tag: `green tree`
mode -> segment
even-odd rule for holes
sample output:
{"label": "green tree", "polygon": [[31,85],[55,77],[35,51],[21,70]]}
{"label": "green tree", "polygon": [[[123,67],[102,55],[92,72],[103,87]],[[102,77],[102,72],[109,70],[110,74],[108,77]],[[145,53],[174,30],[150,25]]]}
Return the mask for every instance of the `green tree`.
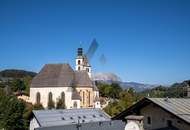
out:
{"label": "green tree", "polygon": [[33,110],[43,110],[44,108],[42,104],[34,104],[33,106]]}
{"label": "green tree", "polygon": [[65,103],[62,99],[58,99],[58,100],[56,104],[56,109],[66,109]]}
{"label": "green tree", "polygon": [[48,103],[48,109],[54,109],[55,107],[55,102],[53,100],[49,100]]}
{"label": "green tree", "polygon": [[29,95],[30,86],[32,79],[32,77],[31,76],[27,76],[23,78],[23,82],[25,87],[24,92],[25,90],[25,93]]}
{"label": "green tree", "polygon": [[23,81],[24,80],[19,79],[15,79],[12,81],[10,81],[10,84],[12,91],[17,92],[15,91],[20,91],[25,90],[26,87]]}
{"label": "green tree", "polygon": [[15,129],[23,130],[27,129],[25,124],[27,124],[27,119],[26,121],[23,117],[25,107],[25,103],[23,101],[17,100],[17,98],[13,96],[6,95],[5,91],[2,89],[0,89],[0,129],[11,130],[17,130]]}

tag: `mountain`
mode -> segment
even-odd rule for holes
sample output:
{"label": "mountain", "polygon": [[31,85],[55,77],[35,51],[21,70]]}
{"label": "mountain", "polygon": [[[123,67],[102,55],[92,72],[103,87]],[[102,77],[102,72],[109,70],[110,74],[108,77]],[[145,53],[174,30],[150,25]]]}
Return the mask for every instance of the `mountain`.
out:
{"label": "mountain", "polygon": [[153,85],[152,85],[140,83],[134,82],[120,82],[120,86],[124,89],[133,88],[138,92],[139,92],[143,91],[147,89],[151,89],[157,86]]}
{"label": "mountain", "polygon": [[95,81],[100,82],[98,83],[103,83],[110,84],[114,82],[118,83],[123,89],[133,88],[134,89],[138,92],[145,91],[143,90],[150,89],[156,87],[155,85],[143,84],[144,83],[130,82],[123,82],[120,77],[115,74],[111,73],[95,73],[93,77]]}
{"label": "mountain", "polygon": [[115,81],[113,82],[121,81],[121,78],[115,74],[111,73],[97,73],[93,75],[93,79],[96,81]]}
{"label": "mountain", "polygon": [[37,73],[29,71],[14,69],[5,69],[7,70],[0,71],[0,77],[3,78],[22,78],[27,76],[34,77]]}

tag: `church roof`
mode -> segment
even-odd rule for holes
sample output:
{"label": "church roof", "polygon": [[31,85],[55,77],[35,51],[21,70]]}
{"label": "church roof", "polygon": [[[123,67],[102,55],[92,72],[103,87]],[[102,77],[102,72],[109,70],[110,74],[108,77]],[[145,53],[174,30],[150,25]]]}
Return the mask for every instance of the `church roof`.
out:
{"label": "church roof", "polygon": [[93,83],[90,78],[87,72],[85,71],[75,71],[75,76],[74,85],[77,87],[84,87],[89,86],[93,87]]}
{"label": "church roof", "polygon": [[94,87],[94,91],[99,91],[99,90],[95,84]]}
{"label": "church roof", "polygon": [[35,76],[33,80],[32,79],[31,87],[35,88],[42,87],[71,87],[75,86],[82,87],[93,87],[91,80],[86,72],[80,71],[82,72],[75,71],[71,68],[69,64],[46,64],[41,70],[38,74],[39,75]]}
{"label": "church roof", "polygon": [[72,100],[81,100],[81,98],[78,92],[76,91],[75,90],[72,94]]}

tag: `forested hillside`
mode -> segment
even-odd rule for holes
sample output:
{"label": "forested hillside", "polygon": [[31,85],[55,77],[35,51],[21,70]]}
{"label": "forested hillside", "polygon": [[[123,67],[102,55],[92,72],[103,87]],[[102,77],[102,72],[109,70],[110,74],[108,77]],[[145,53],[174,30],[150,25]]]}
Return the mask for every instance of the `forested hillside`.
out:
{"label": "forested hillside", "polygon": [[29,93],[29,88],[32,78],[38,73],[23,70],[9,69],[10,70],[6,70],[0,71],[0,88],[6,88],[7,91],[9,91],[9,93],[24,92],[27,96]]}
{"label": "forested hillside", "polygon": [[107,99],[109,99],[109,103],[104,109],[109,115],[114,116],[125,110],[125,109],[129,107],[141,99],[145,97],[160,98],[187,98],[187,86],[190,82],[190,80],[180,83],[176,83],[168,87],[164,86],[159,86],[152,89],[148,89],[142,92],[137,92],[132,88],[127,89],[123,90],[118,84],[114,83],[110,85],[108,84],[97,83],[97,85],[100,91],[100,96],[104,97]]}

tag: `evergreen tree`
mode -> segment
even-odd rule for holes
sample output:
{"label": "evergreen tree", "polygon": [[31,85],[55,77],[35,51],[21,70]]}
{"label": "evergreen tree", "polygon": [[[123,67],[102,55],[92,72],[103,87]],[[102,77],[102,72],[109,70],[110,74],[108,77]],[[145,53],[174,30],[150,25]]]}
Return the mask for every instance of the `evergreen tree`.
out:
{"label": "evergreen tree", "polygon": [[55,108],[55,104],[53,100],[49,100],[48,103],[48,109],[54,109]]}
{"label": "evergreen tree", "polygon": [[62,99],[58,99],[58,101],[56,105],[56,109],[66,109],[65,103]]}

